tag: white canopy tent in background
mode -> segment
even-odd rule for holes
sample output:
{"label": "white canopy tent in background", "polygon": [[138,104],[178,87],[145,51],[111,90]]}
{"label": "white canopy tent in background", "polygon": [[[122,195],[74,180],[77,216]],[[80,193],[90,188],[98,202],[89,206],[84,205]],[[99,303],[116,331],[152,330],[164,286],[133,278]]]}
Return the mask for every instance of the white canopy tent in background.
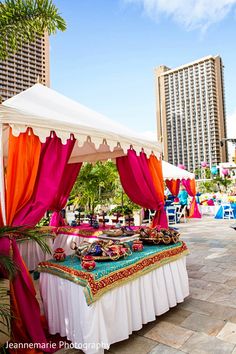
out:
{"label": "white canopy tent in background", "polygon": [[195,177],[195,175],[194,174],[187,171],[171,164],[165,161],[162,161],[162,168],[164,180],[174,180],[181,179],[179,180],[188,179],[194,179]]}

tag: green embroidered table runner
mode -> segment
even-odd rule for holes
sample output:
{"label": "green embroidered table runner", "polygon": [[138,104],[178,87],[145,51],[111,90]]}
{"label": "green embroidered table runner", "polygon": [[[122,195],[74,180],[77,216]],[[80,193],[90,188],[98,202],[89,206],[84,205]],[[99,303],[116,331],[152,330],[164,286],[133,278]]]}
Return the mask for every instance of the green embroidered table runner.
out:
{"label": "green embroidered table runner", "polygon": [[85,271],[81,266],[80,260],[76,257],[67,256],[65,262],[58,262],[51,260],[39,263],[37,271],[42,272],[46,272],[63,278],[76,283],[84,287],[84,291],[87,303],[89,305],[98,299],[103,294],[113,288],[128,282],[157,268],[163,265],[178,259],[189,253],[186,244],[182,241],[180,241],[176,244],[168,245],[144,246],[144,250],[141,252],[133,252],[133,254],[127,258],[116,261],[110,261],[96,262],[96,268],[92,271]]}

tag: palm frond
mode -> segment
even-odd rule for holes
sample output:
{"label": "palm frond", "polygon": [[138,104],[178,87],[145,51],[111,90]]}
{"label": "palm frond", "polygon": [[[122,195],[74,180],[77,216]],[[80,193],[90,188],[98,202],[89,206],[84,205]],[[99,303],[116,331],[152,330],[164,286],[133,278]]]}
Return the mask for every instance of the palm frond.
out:
{"label": "palm frond", "polygon": [[33,228],[25,226],[2,226],[4,227],[0,227],[0,238],[3,237],[8,237],[18,239],[22,241],[29,240],[33,240],[38,243],[38,244],[44,253],[48,253],[51,254],[52,252],[45,239],[45,237],[52,236],[52,231],[51,233],[49,228],[48,232],[43,232],[38,228]]}
{"label": "palm frond", "polygon": [[10,307],[9,298],[7,291],[7,287],[3,285],[0,282],[0,333],[1,333],[7,336],[9,335],[12,316]]}
{"label": "palm frond", "polygon": [[42,37],[46,31],[49,35],[56,33],[57,30],[64,31],[66,30],[66,24],[64,20],[60,15],[57,8],[53,3],[52,0],[5,0],[5,2],[0,2],[0,59],[4,59],[12,53],[18,50],[24,43],[33,42],[36,38],[38,36]]}
{"label": "palm frond", "polygon": [[[2,271],[7,274],[10,279],[12,279],[15,275],[19,269],[17,265],[14,261],[12,257],[4,254],[0,254],[0,270],[4,270]],[[1,297],[1,287],[0,289],[0,299]]]}

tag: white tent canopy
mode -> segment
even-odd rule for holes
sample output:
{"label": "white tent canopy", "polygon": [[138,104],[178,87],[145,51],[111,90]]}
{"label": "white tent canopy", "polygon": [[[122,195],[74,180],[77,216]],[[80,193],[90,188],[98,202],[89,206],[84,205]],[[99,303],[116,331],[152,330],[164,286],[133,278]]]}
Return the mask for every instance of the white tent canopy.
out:
{"label": "white tent canopy", "polygon": [[194,179],[195,177],[195,175],[194,174],[187,171],[171,164],[165,161],[162,161],[162,167],[164,180],[170,180],[175,179],[173,180],[181,179],[179,180],[188,179]]}
{"label": "white tent canopy", "polygon": [[143,148],[148,156],[152,151],[158,156],[161,152],[161,146],[156,142],[150,141],[122,125],[113,121],[106,117],[66,97],[51,89],[40,84],[35,84],[34,86],[7,100],[0,107],[0,121],[3,125],[6,138],[7,140],[7,127],[12,127],[13,135],[17,136],[26,130],[30,126],[43,143],[53,130],[64,144],[73,134],[77,141],[71,156],[70,162],[76,162],[101,160],[125,155],[131,144],[138,154]]}

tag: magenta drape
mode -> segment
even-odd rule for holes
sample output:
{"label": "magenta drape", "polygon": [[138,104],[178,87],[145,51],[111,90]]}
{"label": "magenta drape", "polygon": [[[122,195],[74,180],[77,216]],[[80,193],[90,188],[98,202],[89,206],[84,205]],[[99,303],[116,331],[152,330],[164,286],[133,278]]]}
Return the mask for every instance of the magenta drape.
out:
{"label": "magenta drape", "polygon": [[[121,183],[126,193],[133,202],[145,208],[155,210],[159,210],[163,209],[163,205],[158,198],[148,166],[146,154],[141,152],[140,156],[137,156],[135,150],[129,149],[126,156],[120,157],[116,159],[117,168],[120,176]],[[162,227],[166,227],[168,225],[159,225]]]}
{"label": "magenta drape", "polygon": [[[11,323],[14,336],[12,339],[15,343],[20,343],[24,342],[26,337],[32,343],[37,343],[39,351],[41,348],[45,352],[53,352],[53,349],[45,349],[49,347],[46,339],[40,319],[40,308],[36,296],[35,290],[31,279],[26,268],[18,249],[15,239],[6,238],[1,238],[1,255],[12,255],[14,262],[19,269],[16,276],[11,281],[11,309],[16,317]],[[25,353],[34,353],[37,351],[25,349]],[[14,351],[18,353],[18,350]]]}
{"label": "magenta drape", "polygon": [[177,197],[179,193],[180,187],[180,180],[178,179],[176,180],[165,180],[166,185],[169,190],[174,197]]}
{"label": "magenta drape", "polygon": [[83,163],[75,163],[71,164],[67,164],[62,177],[61,180],[57,194],[56,194],[52,203],[48,209],[54,211],[51,218],[50,222],[50,226],[63,226],[64,222],[60,212],[65,206],[70,193],[73,186],[80,171],[82,164]]}
{"label": "magenta drape", "polygon": [[189,217],[192,218],[201,218],[201,213],[199,212],[198,205],[196,201],[196,185],[195,180],[192,180],[188,179],[186,180],[182,180],[182,183],[186,190],[189,195],[193,197],[190,206]]}
{"label": "magenta drape", "polygon": [[65,167],[66,167],[73,148],[74,147],[75,139],[68,139],[67,144],[63,145],[60,139],[55,135],[52,137],[48,137],[42,147],[37,178],[34,192],[30,200],[25,207],[21,209],[19,213],[15,217],[13,221],[14,226],[28,225],[33,226],[40,220],[53,202],[55,195],[57,195]]}

